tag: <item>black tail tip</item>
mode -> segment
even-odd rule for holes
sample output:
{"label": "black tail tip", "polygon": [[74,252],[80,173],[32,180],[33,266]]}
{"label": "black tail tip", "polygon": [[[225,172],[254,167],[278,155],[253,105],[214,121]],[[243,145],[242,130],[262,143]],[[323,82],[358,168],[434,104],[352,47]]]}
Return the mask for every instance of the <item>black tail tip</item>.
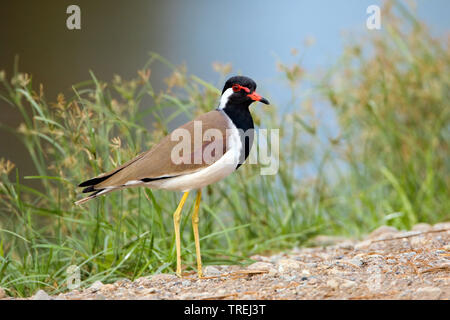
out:
{"label": "black tail tip", "polygon": [[122,170],[122,168],[109,175],[105,175],[87,180],[79,184],[78,187],[84,187],[93,186],[98,184],[106,180],[116,173]]}
{"label": "black tail tip", "polygon": [[85,187],[91,185],[90,182],[90,180],[86,181],[85,181],[79,184],[78,187]]}
{"label": "black tail tip", "polygon": [[90,179],[79,184],[78,187],[86,187],[95,185],[105,180],[106,180],[107,177],[103,177],[99,178],[96,178]]}
{"label": "black tail tip", "polygon": [[82,190],[82,193],[87,193],[96,191],[97,190],[93,187],[95,186],[90,186]]}

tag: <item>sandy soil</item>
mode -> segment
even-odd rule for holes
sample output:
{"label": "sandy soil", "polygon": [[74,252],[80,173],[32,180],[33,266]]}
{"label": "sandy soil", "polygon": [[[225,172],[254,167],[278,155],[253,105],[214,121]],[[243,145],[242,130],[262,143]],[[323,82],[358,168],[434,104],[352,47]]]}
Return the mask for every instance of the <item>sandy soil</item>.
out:
{"label": "sandy soil", "polygon": [[90,287],[80,291],[76,290],[50,297],[42,290],[29,299],[196,299],[450,299],[450,222],[433,225],[417,224],[412,231],[398,231],[394,228],[385,226],[379,228],[373,232],[362,242],[323,236],[314,239],[317,246],[309,248],[298,248],[286,253],[269,256],[253,256],[255,263],[247,267],[233,266],[209,266],[205,268],[205,279],[200,279],[193,273],[184,275],[181,279],[171,274],[161,274],[139,278],[133,282],[125,279],[112,284],[95,283]]}

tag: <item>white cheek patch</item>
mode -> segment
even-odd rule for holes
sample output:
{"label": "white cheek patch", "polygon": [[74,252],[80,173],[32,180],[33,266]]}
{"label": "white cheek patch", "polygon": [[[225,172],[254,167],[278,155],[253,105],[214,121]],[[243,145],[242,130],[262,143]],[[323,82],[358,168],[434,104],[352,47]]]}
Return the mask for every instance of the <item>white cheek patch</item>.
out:
{"label": "white cheek patch", "polygon": [[234,93],[232,88],[228,88],[222,95],[220,99],[220,102],[218,108],[219,109],[221,110],[224,109],[228,101],[230,96]]}

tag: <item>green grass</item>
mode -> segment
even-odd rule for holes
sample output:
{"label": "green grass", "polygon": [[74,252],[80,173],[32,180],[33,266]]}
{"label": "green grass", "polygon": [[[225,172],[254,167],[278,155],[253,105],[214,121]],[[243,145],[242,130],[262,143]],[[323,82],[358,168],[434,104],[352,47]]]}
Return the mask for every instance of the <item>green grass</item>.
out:
{"label": "green grass", "polygon": [[[348,45],[334,66],[318,77],[316,70],[304,70],[300,62],[290,65],[279,64],[282,76],[293,94],[289,106],[259,107],[254,113],[256,124],[263,128],[280,128],[283,152],[280,156],[280,170],[276,176],[261,176],[257,165],[245,165],[224,181],[204,189],[200,218],[200,232],[204,264],[248,263],[251,254],[277,251],[306,243],[315,234],[337,234],[358,237],[384,224],[406,229],[419,222],[434,223],[450,219],[449,180],[450,50],[428,34],[425,27],[408,15],[404,17],[385,10],[383,23],[387,32]],[[177,193],[144,189],[131,189],[113,193],[78,207],[73,204],[79,197],[76,186],[79,182],[108,170],[149,148],[165,135],[174,120],[186,119],[209,110],[216,104],[225,75],[218,76],[217,84],[210,84],[154,54],[135,79],[124,80],[117,76],[110,82],[102,82],[91,72],[91,80],[75,85],[70,96],[60,95],[56,102],[48,102],[43,92],[32,83],[31,77],[16,70],[10,78],[0,72],[0,98],[24,119],[19,128],[1,127],[15,133],[25,145],[36,171],[36,176],[23,177],[19,168],[2,158],[0,164],[0,284],[11,296],[30,296],[40,287],[53,294],[66,290],[66,269],[73,264],[80,267],[83,287],[95,281],[111,282],[124,277],[132,279],[158,272],[174,272],[176,262],[172,216],[181,195]],[[182,263],[188,270],[195,267],[195,250],[190,218],[195,197],[191,194],[182,215]],[[148,71],[156,63],[162,63],[173,72],[164,91],[154,91]],[[332,135],[328,123],[317,114],[318,107],[327,109],[335,115],[340,134]],[[27,180],[39,180],[41,187],[32,189]],[[150,118],[154,122],[151,131],[144,126]]]}

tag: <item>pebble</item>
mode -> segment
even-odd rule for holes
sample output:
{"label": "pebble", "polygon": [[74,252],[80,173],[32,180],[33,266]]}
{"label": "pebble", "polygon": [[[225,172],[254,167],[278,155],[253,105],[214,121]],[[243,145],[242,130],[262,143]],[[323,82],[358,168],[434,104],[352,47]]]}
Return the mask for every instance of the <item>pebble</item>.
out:
{"label": "pebble", "polygon": [[358,284],[354,281],[346,280],[341,284],[340,288],[345,289],[350,289],[356,286]]}
{"label": "pebble", "polygon": [[401,257],[404,257],[408,259],[408,260],[415,256],[416,254],[416,252],[408,252],[400,254]]}
{"label": "pebble", "polygon": [[409,241],[414,248],[418,248],[424,246],[429,240],[427,239],[423,236],[414,236],[416,237],[411,237]]}
{"label": "pebble", "polygon": [[32,299],[35,300],[50,300],[50,296],[43,290],[39,290],[33,297]]}
{"label": "pebble", "polygon": [[413,290],[404,290],[400,293],[399,297],[402,298],[411,299],[411,296],[410,298],[412,291]]}
{"label": "pebble", "polygon": [[393,259],[387,259],[386,262],[388,264],[397,264],[397,260]]}
{"label": "pebble", "polygon": [[339,248],[347,250],[353,250],[354,248],[354,243],[351,241],[345,241],[341,243],[338,246]]}
{"label": "pebble", "polygon": [[432,229],[432,226],[426,223],[419,223],[415,225],[412,228],[413,231],[417,231],[424,232],[428,231]]}
{"label": "pebble", "polygon": [[157,292],[157,289],[153,287],[151,288],[149,288],[142,291],[141,293],[144,295],[152,294]]}
{"label": "pebble", "polygon": [[384,277],[380,270],[378,271],[371,271],[367,270],[371,275],[366,281],[366,285],[369,291],[373,293],[378,293],[378,292],[383,290],[383,285]]}
{"label": "pebble", "polygon": [[430,300],[434,300],[439,299],[440,296],[442,291],[441,290],[440,288],[436,287],[422,287],[424,288],[420,288],[415,291],[415,296],[417,299]]}
{"label": "pebble", "polygon": [[103,287],[103,283],[100,281],[96,281],[88,288],[92,291],[95,292],[99,290]]}
{"label": "pebble", "polygon": [[296,270],[298,270],[302,265],[303,264],[298,261],[293,259],[281,259],[278,263],[278,272],[283,273],[290,272]]}
{"label": "pebble", "polygon": [[151,281],[169,281],[174,280],[178,278],[176,275],[170,274],[160,273],[162,274],[156,274],[150,277]]}
{"label": "pebble", "polygon": [[424,237],[423,236],[420,231],[406,231],[408,232],[403,232],[399,235],[402,237],[406,237],[401,240],[408,242],[409,241],[408,238],[420,237]]}
{"label": "pebble", "polygon": [[332,275],[340,275],[344,273],[340,270],[340,267],[334,267],[329,269],[328,268],[328,273]]}
{"label": "pebble", "polygon": [[283,258],[283,254],[278,254],[271,256],[269,261],[272,263],[276,263],[281,259]]}
{"label": "pebble", "polygon": [[256,261],[266,262],[269,262],[270,260],[270,258],[264,256],[258,255],[254,255],[249,258]]}
{"label": "pebble", "polygon": [[356,244],[355,243],[354,249],[357,250],[364,250],[368,249],[372,245],[372,241],[370,240],[365,240],[360,242]]}
{"label": "pebble", "polygon": [[267,275],[271,277],[274,277],[278,275],[278,273],[277,269],[273,268],[271,268],[268,273]]}
{"label": "pebble", "polygon": [[284,275],[280,277],[285,281],[291,282],[292,281],[298,277],[295,275],[290,276],[286,275]]}
{"label": "pebble", "polygon": [[146,286],[146,285],[150,285],[151,281],[151,277],[141,277],[137,279],[136,282],[141,285]]}
{"label": "pebble", "polygon": [[335,279],[331,279],[329,280],[328,280],[326,284],[327,284],[327,286],[332,288],[333,289],[337,289],[339,286],[338,280],[337,282]]}
{"label": "pebble", "polygon": [[259,261],[249,265],[247,268],[247,269],[254,270],[269,270],[269,269],[274,267],[274,265],[272,263]]}
{"label": "pebble", "polygon": [[434,225],[433,224],[433,229],[436,230],[446,229],[450,229],[450,222],[444,222],[442,223],[438,223]]}
{"label": "pebble", "polygon": [[221,273],[216,267],[212,266],[206,266],[208,267],[204,268],[204,275],[207,276],[217,276],[221,274]]}
{"label": "pebble", "polygon": [[264,262],[255,262],[247,267],[247,269],[252,270],[256,270],[271,271],[271,269],[274,269],[274,265],[272,263]]}
{"label": "pebble", "polygon": [[362,267],[364,264],[364,262],[362,258],[358,257],[354,257],[353,259],[347,261],[351,264],[354,265],[356,265],[358,267]]}
{"label": "pebble", "polygon": [[124,278],[118,281],[119,286],[124,287],[129,286],[127,285],[132,284],[132,281],[126,278]]}
{"label": "pebble", "polygon": [[377,239],[382,237],[380,236],[386,237],[384,236],[390,235],[394,233],[397,233],[398,231],[395,227],[389,226],[384,226],[381,226],[368,235],[368,239]]}
{"label": "pebble", "polygon": [[305,269],[303,269],[301,273],[302,275],[309,276],[311,274],[309,270]]}
{"label": "pebble", "polygon": [[103,292],[113,291],[115,288],[116,287],[112,284],[106,284],[102,286],[101,285],[100,290]]}
{"label": "pebble", "polygon": [[382,255],[376,254],[372,254],[374,255],[370,255],[369,254],[368,259],[373,260],[384,260],[384,257]]}
{"label": "pebble", "polygon": [[68,296],[74,296],[80,293],[80,291],[76,289],[71,291],[66,294]]}
{"label": "pebble", "polygon": [[232,266],[229,265],[217,265],[216,267],[222,272],[220,273],[225,273],[230,271],[230,267]]}

